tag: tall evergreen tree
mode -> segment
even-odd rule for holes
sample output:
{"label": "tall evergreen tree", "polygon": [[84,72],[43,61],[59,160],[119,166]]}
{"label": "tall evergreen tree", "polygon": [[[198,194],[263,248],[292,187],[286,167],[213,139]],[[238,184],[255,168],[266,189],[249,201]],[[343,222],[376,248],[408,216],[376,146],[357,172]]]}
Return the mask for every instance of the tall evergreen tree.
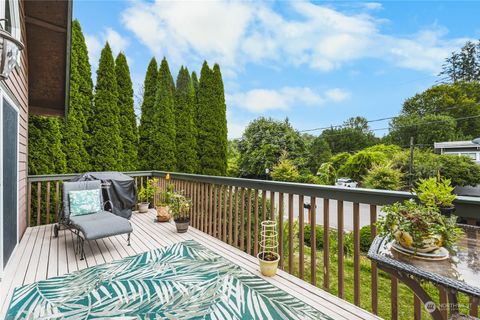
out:
{"label": "tall evergreen tree", "polygon": [[215,65],[212,71],[205,60],[202,67],[198,92],[197,97],[197,111],[198,113],[197,118],[198,132],[197,136],[199,167],[199,172],[203,174],[216,175],[225,175],[227,164],[227,139],[226,108],[223,87],[223,82],[219,66]]}
{"label": "tall evergreen tree", "polygon": [[155,128],[153,119],[154,115],[154,109],[157,86],[158,70],[158,65],[156,59],[152,58],[148,66],[144,82],[143,93],[143,99],[141,107],[141,113],[139,131],[139,148],[138,146],[139,169],[146,170],[152,170],[154,167],[154,146],[153,144]]}
{"label": "tall evergreen tree", "polygon": [[70,99],[69,110],[63,132],[63,150],[66,156],[67,166],[66,172],[84,172],[90,170],[90,159],[87,150],[90,140],[87,118],[91,119],[92,105],[92,90],[93,86],[91,78],[91,72],[85,40],[78,20],[74,20],[72,24],[72,48],[70,74]]}
{"label": "tall evergreen tree", "polygon": [[196,134],[194,116],[194,90],[188,69],[182,66],[177,77],[176,85],[175,104],[176,145],[177,170],[180,172],[192,173],[196,172],[197,166],[196,143]]}
{"label": "tall evergreen tree", "polygon": [[123,153],[123,157],[122,170],[131,171],[138,169],[138,132],[135,111],[134,112],[133,88],[128,65],[126,57],[123,53],[119,53],[115,61],[115,67],[118,92],[118,102],[120,131],[120,136],[122,141]]}
{"label": "tall evergreen tree", "polygon": [[92,158],[93,168],[98,171],[115,170],[121,170],[123,148],[122,147],[122,141],[120,136],[119,113],[117,102],[118,96],[114,60],[111,49],[108,42],[102,50],[97,73],[97,78],[95,90],[94,105],[94,115],[92,123]]}
{"label": "tall evergreen tree", "polygon": [[153,142],[152,140],[154,154],[153,161],[153,165],[151,169],[155,169],[169,171],[176,171],[176,149],[175,142],[176,136],[174,106],[174,94],[173,79],[170,72],[167,60],[164,58],[161,63],[158,75],[156,97],[155,102],[153,119],[154,123]]}
{"label": "tall evergreen tree", "polygon": [[62,174],[66,172],[66,158],[62,146],[62,140],[61,129],[62,125],[60,119],[55,117],[35,116],[29,116],[28,138],[29,142],[28,159],[28,171],[31,175],[54,174]]}

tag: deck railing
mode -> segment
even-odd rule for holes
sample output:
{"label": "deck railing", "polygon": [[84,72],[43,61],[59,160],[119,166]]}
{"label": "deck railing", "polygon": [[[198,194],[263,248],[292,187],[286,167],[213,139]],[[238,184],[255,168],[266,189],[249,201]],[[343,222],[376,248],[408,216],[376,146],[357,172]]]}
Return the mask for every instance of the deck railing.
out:
{"label": "deck railing", "polygon": [[[276,220],[278,224],[280,268],[325,290],[336,293],[341,298],[350,300],[355,304],[375,313],[379,314],[379,294],[385,295],[384,291],[379,291],[379,273],[374,262],[367,261],[361,252],[360,233],[361,225],[370,225],[370,239],[376,236],[375,223],[379,214],[381,206],[411,198],[412,194],[405,192],[378,190],[344,188],[340,187],[210,176],[176,173],[170,173],[170,181],[165,179],[167,173],[159,171],[125,172],[135,179],[137,186],[144,185],[150,179],[156,177],[160,186],[163,190],[169,183],[173,184],[175,190],[182,191],[192,199],[192,206],[190,224],[194,227],[256,257],[259,249],[260,222],[267,219]],[[52,223],[57,220],[61,201],[61,191],[62,181],[71,179],[74,175],[28,176],[28,225],[36,225]],[[470,224],[474,224],[480,221],[480,199],[471,197],[458,197],[455,202],[457,214]],[[399,285],[396,277],[391,277],[389,294],[390,306],[390,314],[380,314],[386,318],[399,319],[398,299]],[[316,226],[319,219],[323,228],[323,254],[317,253],[316,238]],[[422,312],[420,300],[411,293],[413,304],[413,314],[407,317],[418,319]],[[345,258],[345,244],[347,235],[353,237],[353,252],[350,259]],[[370,268],[368,290],[365,290],[365,279],[361,279],[361,269],[366,263]],[[478,301],[471,300],[469,314],[478,315]],[[438,288],[439,303],[446,303],[446,292],[441,288]],[[353,292],[346,291],[345,281],[353,281]],[[159,203],[161,195],[159,192],[154,198],[154,205]],[[350,229],[352,233],[334,232],[340,230]],[[310,233],[305,235],[305,228],[309,224]],[[310,246],[306,245],[306,236],[309,240]],[[333,234],[336,244],[331,243]],[[333,255],[337,261],[331,261]],[[353,266],[349,265],[353,259]]]}

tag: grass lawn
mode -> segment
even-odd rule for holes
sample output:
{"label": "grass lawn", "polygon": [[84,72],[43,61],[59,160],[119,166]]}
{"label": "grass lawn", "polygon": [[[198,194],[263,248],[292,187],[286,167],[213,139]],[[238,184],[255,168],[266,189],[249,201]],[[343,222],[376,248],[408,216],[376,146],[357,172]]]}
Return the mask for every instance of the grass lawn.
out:
{"label": "grass lawn", "polygon": [[[391,281],[389,275],[379,270],[378,283],[378,313],[382,318],[391,319],[391,302],[390,298],[391,286]],[[371,262],[367,257],[362,255],[360,262],[360,279],[361,285],[360,292],[360,306],[364,309],[371,311]],[[398,311],[399,319],[413,319],[414,305],[414,294],[410,289],[399,281],[398,286]],[[344,285],[345,299],[353,304],[354,298],[354,262],[353,257],[346,256],[344,260]],[[330,252],[330,287],[329,292],[338,296],[338,262],[337,255],[332,253],[333,247]],[[317,286],[321,288],[323,284],[323,251],[317,249],[317,258],[316,275]],[[306,281],[310,282],[310,248],[305,245],[305,257],[304,261],[305,269],[304,273]],[[438,289],[429,283],[424,283],[423,286],[432,298],[435,303],[439,303],[439,294]],[[293,273],[297,277],[299,273],[299,263],[298,250],[295,250],[294,270]],[[459,298],[459,304],[464,306],[468,305],[468,298],[462,294]],[[422,303],[422,319],[431,319],[429,314],[424,308]],[[286,270],[288,267],[288,254],[286,255],[284,265]],[[468,309],[461,308],[462,313],[468,313]]]}

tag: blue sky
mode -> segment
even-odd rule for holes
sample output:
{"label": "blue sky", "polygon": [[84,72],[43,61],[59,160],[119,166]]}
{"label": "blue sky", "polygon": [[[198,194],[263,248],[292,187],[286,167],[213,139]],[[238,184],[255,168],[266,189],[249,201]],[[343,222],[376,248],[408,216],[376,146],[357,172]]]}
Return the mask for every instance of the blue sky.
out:
{"label": "blue sky", "polygon": [[[358,115],[373,119],[396,115],[405,99],[434,84],[444,58],[453,50],[457,50],[467,40],[480,38],[480,26],[477,22],[480,3],[455,1],[447,2],[355,2],[351,1],[331,2],[235,2],[193,1],[185,2],[135,1],[86,1],[76,0],[74,4],[73,16],[79,19],[86,37],[93,71],[95,72],[101,49],[107,40],[115,53],[125,52],[130,65],[135,92],[140,92],[148,62],[153,55],[159,59],[166,56],[175,79],[181,64],[198,72],[204,59],[211,64],[218,62],[221,66],[225,84],[229,137],[240,137],[247,123],[259,116],[268,116],[278,119],[288,117],[295,128],[302,130],[339,124],[349,117]],[[373,128],[389,127],[387,121],[371,123]],[[387,132],[379,130],[375,134],[382,135]]]}

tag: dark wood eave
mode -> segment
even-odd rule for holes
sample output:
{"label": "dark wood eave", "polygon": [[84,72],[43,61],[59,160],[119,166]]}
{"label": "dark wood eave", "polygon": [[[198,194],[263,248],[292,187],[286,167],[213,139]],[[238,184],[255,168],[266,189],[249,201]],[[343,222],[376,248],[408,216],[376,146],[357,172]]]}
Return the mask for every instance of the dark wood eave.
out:
{"label": "dark wood eave", "polygon": [[28,73],[29,81],[29,114],[41,115],[64,116],[68,113],[71,37],[72,0],[49,0],[45,1],[25,0],[25,17],[27,36]]}

